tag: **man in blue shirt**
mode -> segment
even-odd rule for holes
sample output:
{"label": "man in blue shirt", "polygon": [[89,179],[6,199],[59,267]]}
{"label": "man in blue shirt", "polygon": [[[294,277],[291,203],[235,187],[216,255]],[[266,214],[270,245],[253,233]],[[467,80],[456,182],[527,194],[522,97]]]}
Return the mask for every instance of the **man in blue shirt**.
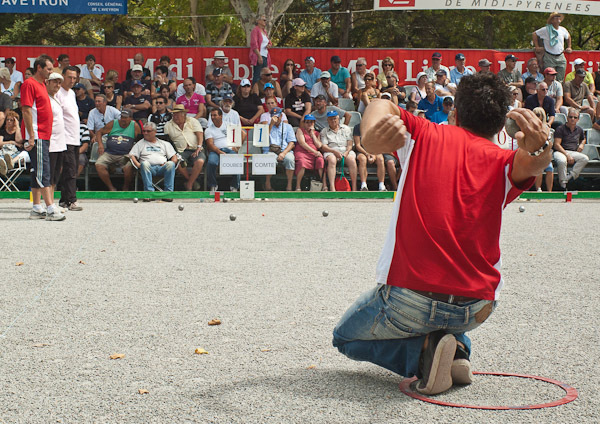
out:
{"label": "man in blue shirt", "polygon": [[338,87],[338,97],[351,98],[351,76],[349,70],[341,65],[341,58],[336,55],[331,57],[331,67],[329,70],[331,77],[331,82],[334,82]]}
{"label": "man in blue shirt", "polygon": [[452,97],[447,97],[443,99],[443,110],[434,113],[432,120],[432,122],[439,124],[448,124],[448,116],[450,112],[453,109],[454,105]]}
{"label": "man in blue shirt", "polygon": [[425,86],[426,94],[426,98],[422,99],[418,104],[418,109],[425,111],[425,116],[428,120],[432,121],[434,114],[439,111],[443,110],[443,102],[442,98],[435,94],[435,87],[432,82],[428,82]]}
{"label": "man in blue shirt", "polygon": [[305,86],[306,90],[310,95],[310,91],[315,83],[318,82],[321,74],[321,70],[315,67],[315,60],[313,56],[308,56],[305,60],[305,69],[300,73],[299,77],[306,82]]}
{"label": "man in blue shirt", "polygon": [[465,66],[465,57],[462,53],[458,53],[455,57],[455,67],[450,72],[450,77],[451,83],[458,85],[462,77],[473,74],[471,70],[467,69]]}
{"label": "man in blue shirt", "polygon": [[[283,162],[287,179],[286,191],[291,191],[292,187],[292,183],[295,167],[295,158],[292,150],[295,146],[296,138],[292,126],[286,122],[283,122],[281,118],[282,112],[282,108],[276,107],[270,111],[271,119],[269,123],[270,141],[270,146],[262,148],[262,154],[273,154],[277,156],[277,162]],[[266,175],[265,189],[272,192],[271,179],[271,175]]]}

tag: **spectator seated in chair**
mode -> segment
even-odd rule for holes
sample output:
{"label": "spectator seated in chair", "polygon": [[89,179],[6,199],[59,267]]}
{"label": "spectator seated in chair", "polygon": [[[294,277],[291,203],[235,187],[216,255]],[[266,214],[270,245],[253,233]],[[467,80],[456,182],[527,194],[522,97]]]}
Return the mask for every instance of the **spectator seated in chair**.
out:
{"label": "spectator seated in chair", "polygon": [[[283,121],[281,108],[275,107],[270,111],[271,118],[269,124],[270,146],[262,148],[262,154],[273,154],[277,156],[277,162],[284,165],[287,180],[286,191],[292,190],[292,183],[295,167],[295,160],[293,151],[296,141],[296,137],[293,129],[291,125]],[[272,192],[271,179],[272,175],[266,175],[265,189]]]}
{"label": "spectator seated in chair", "polygon": [[340,124],[339,114],[335,111],[327,112],[327,120],[328,126],[321,131],[320,137],[322,145],[322,149],[327,168],[327,174],[329,181],[329,187],[330,191],[336,191],[335,186],[336,168],[339,161],[344,157],[345,166],[348,167],[351,179],[352,191],[356,191],[357,181],[357,173],[356,154],[352,149],[353,145],[352,130],[346,124]]}
{"label": "spectator seated in chair", "polygon": [[[296,132],[296,145],[294,149],[296,182],[296,191],[301,191],[301,182],[306,170],[317,170],[319,177],[319,181],[323,180],[324,161],[322,153],[320,151],[321,145],[319,132],[315,130],[315,119],[313,115],[307,113],[300,122],[300,126]],[[326,185],[323,191],[327,191]]]}

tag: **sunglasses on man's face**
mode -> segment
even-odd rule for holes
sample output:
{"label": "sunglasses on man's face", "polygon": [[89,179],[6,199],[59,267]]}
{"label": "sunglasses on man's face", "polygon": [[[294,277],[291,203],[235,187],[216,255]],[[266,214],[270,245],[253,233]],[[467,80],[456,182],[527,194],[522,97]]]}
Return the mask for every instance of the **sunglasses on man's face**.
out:
{"label": "sunglasses on man's face", "polygon": [[576,116],[568,116],[569,119],[577,119],[580,117]]}
{"label": "sunglasses on man's face", "polygon": [[266,73],[261,75],[266,76],[270,76],[273,74],[269,73],[268,74]]}

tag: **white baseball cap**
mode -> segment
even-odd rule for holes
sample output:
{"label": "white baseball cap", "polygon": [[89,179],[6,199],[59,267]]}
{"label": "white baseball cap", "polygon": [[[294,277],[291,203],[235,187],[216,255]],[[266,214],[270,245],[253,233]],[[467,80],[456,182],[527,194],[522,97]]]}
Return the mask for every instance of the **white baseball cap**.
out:
{"label": "white baseball cap", "polygon": [[54,80],[58,79],[59,80],[64,81],[64,80],[63,76],[59,73],[55,72],[53,72],[49,75],[48,80]]}

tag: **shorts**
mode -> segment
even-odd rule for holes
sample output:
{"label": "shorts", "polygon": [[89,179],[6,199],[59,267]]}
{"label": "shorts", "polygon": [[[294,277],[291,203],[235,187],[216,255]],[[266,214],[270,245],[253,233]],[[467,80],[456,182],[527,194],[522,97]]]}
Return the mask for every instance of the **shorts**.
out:
{"label": "shorts", "polygon": [[85,168],[87,165],[89,161],[88,156],[84,153],[79,153],[79,166]]}
{"label": "shorts", "polygon": [[548,167],[545,168],[543,172],[545,173],[548,172],[553,172],[554,170],[552,163],[550,162],[548,166]]}
{"label": "shorts", "polygon": [[31,166],[33,171],[31,175],[32,179],[31,184],[32,188],[42,188],[51,186],[51,172],[49,146],[49,140],[38,139],[30,152]]}
{"label": "shorts", "polygon": [[[355,162],[356,158],[356,154],[354,150],[350,150],[346,159],[345,159],[346,161],[349,160],[353,159]],[[324,159],[326,160],[328,156],[329,156],[334,154],[330,152],[325,152],[323,155]],[[339,152],[343,154],[345,152]]]}
{"label": "shorts", "polygon": [[386,163],[391,160],[392,161],[393,161],[395,166],[398,166],[399,164],[398,160],[394,155],[386,153],[383,154],[384,159],[384,163]]}
{"label": "shorts", "polygon": [[56,186],[58,184],[62,170],[64,157],[63,151],[59,152],[50,152],[50,168],[51,182],[52,186]]}
{"label": "shorts", "polygon": [[197,150],[193,149],[187,149],[182,152],[179,153],[182,158],[187,164],[189,167],[189,165],[193,165],[196,161],[201,160],[205,163],[206,163],[206,156],[204,150],[204,148],[196,157],[192,157],[192,154]]}
{"label": "shorts", "polygon": [[122,168],[126,166],[132,166],[128,155],[115,155],[104,152],[98,159],[96,163],[96,166],[100,165],[109,168],[115,168],[120,167]]}
{"label": "shorts", "polygon": [[[286,170],[295,170],[295,157],[293,153],[293,151],[289,151],[284,157],[284,158],[282,162]],[[270,152],[266,154],[274,155],[278,156],[275,152]]]}

